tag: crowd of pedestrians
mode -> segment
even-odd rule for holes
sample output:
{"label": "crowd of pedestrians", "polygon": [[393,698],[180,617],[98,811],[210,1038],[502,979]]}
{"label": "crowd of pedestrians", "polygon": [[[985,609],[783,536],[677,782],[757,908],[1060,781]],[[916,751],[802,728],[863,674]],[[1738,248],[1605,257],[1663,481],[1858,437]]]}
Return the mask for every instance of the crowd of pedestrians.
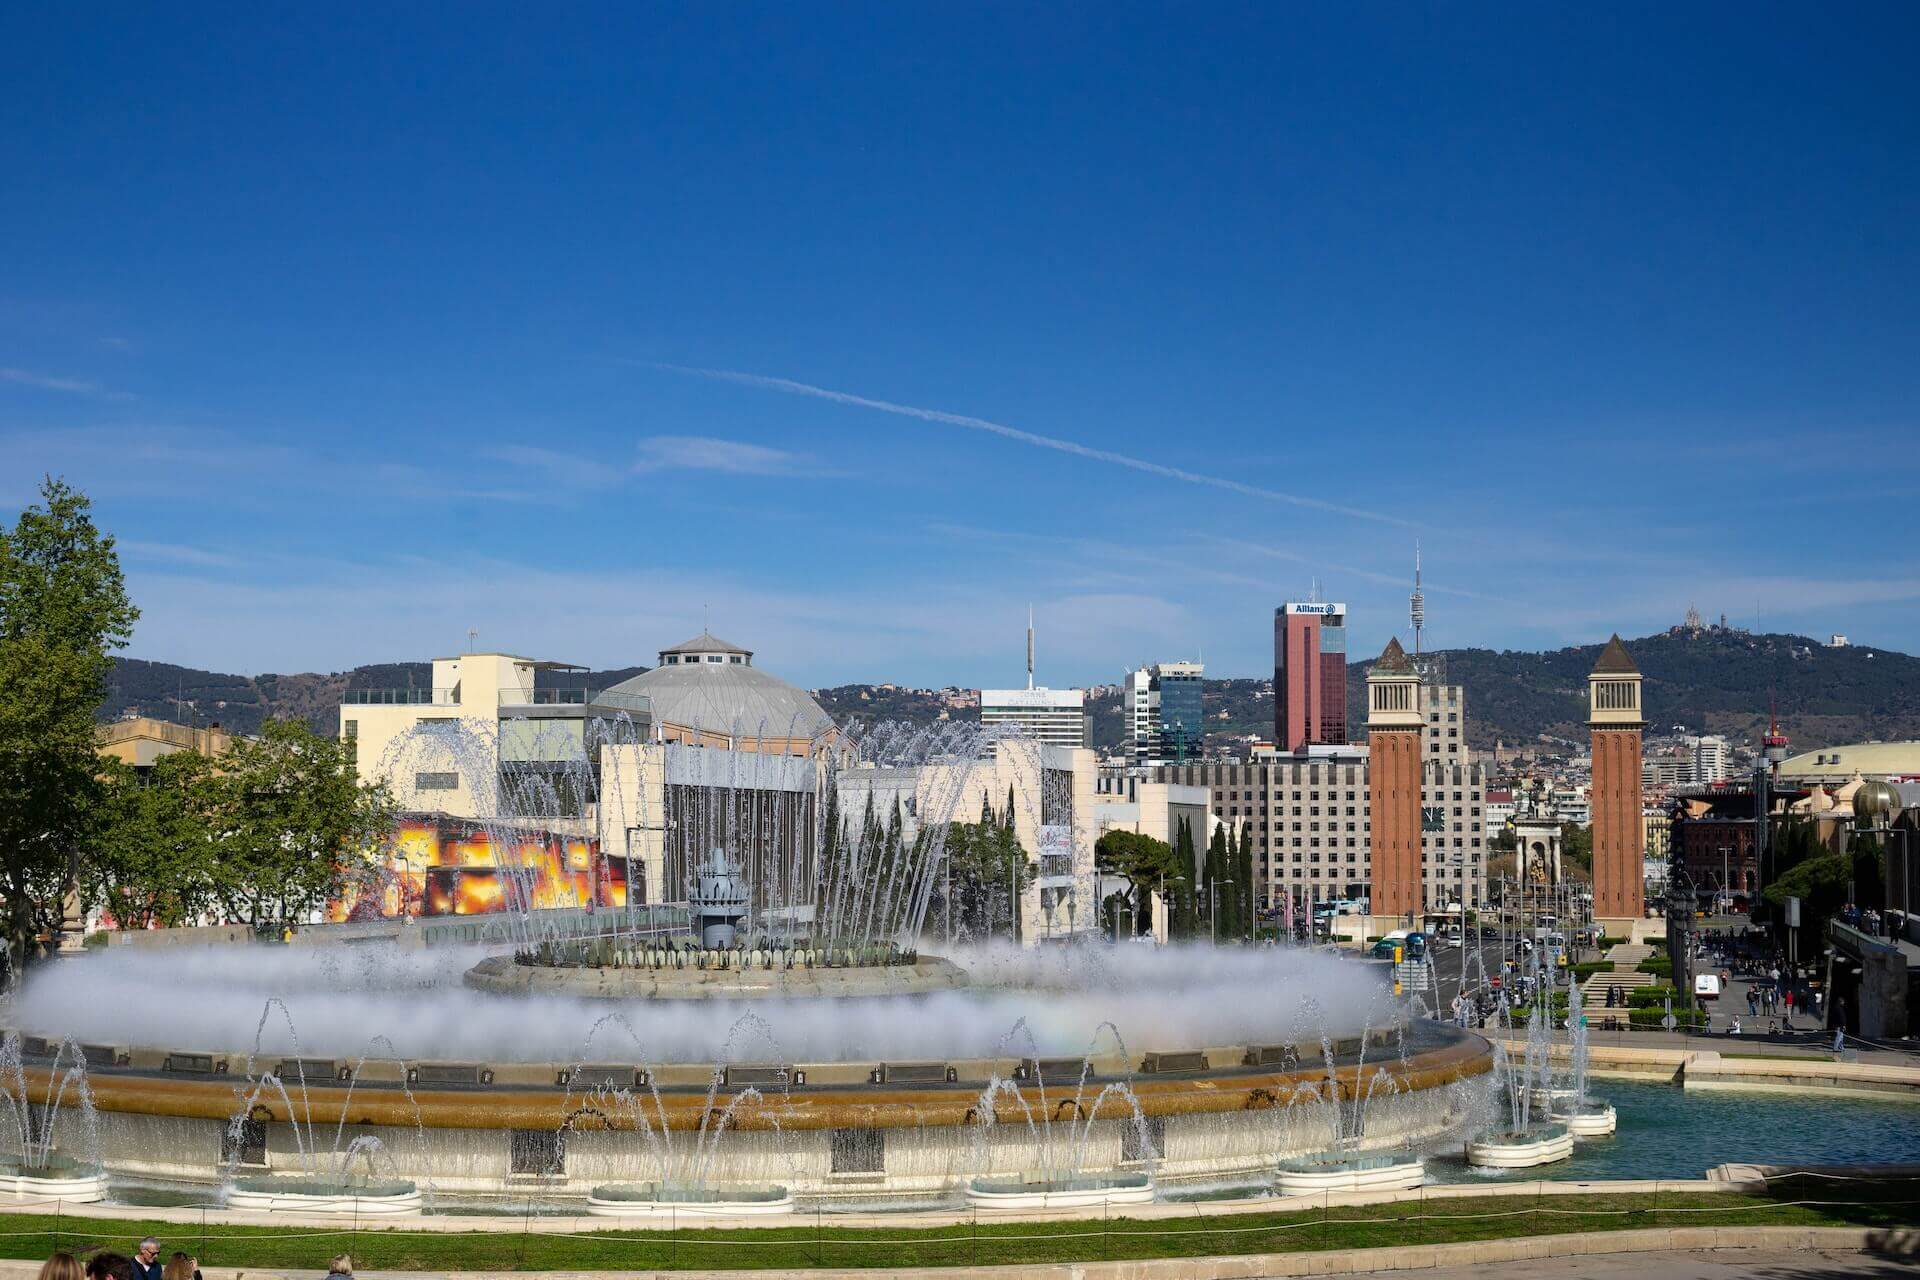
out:
{"label": "crowd of pedestrians", "polygon": [[[163,1262],[160,1242],[151,1236],[140,1241],[131,1257],[109,1250],[95,1251],[83,1261],[68,1252],[55,1252],[43,1263],[38,1274],[38,1280],[203,1280],[197,1257],[176,1250]],[[353,1280],[353,1263],[350,1254],[338,1254],[329,1261],[328,1280]]]}

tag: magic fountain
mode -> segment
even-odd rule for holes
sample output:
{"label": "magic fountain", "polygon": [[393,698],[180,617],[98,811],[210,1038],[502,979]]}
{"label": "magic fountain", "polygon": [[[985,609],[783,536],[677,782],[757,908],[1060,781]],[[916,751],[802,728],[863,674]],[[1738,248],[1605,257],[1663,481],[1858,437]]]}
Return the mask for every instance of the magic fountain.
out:
{"label": "magic fountain", "polygon": [[[948,821],[971,821],[1002,794],[1037,811],[1006,816],[1038,827],[1076,822],[1043,746],[972,738],[887,731],[818,764],[813,798],[757,811],[751,777],[716,773],[714,750],[667,747],[665,769],[700,769],[703,786],[673,817],[714,835],[672,908],[565,914],[517,903],[483,927],[463,918],[403,926],[385,943],[248,947],[121,951],[57,966],[30,982],[13,1009],[20,1153],[97,1150],[84,1164],[105,1179],[221,1187],[230,1207],[376,1215],[440,1204],[541,1200],[618,1218],[773,1215],[810,1205],[969,1203],[981,1209],[1126,1205],[1178,1184],[1294,1185],[1333,1175],[1356,1187],[1418,1180],[1421,1150],[1453,1142],[1477,1121],[1492,1053],[1480,1036],[1414,1015],[1372,966],[1301,950],[1007,945],[956,933],[945,846]],[[823,829],[865,770],[914,787],[915,826],[875,819]],[[84,1060],[85,1105],[74,1105],[69,1061]],[[612,785],[583,767],[573,789]],[[1049,906],[1075,891],[1061,872]],[[1032,785],[1004,781],[1028,760]],[[676,749],[709,757],[678,765]]]}

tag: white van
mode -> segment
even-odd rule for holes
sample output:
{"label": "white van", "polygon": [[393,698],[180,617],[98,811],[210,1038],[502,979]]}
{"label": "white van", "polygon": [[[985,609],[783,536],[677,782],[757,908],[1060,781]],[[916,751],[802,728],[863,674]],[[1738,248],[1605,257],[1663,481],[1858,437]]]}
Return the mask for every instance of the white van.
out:
{"label": "white van", "polygon": [[1712,1001],[1719,999],[1721,992],[1721,983],[1718,974],[1703,973],[1695,976],[1694,983],[1694,995],[1697,1000]]}

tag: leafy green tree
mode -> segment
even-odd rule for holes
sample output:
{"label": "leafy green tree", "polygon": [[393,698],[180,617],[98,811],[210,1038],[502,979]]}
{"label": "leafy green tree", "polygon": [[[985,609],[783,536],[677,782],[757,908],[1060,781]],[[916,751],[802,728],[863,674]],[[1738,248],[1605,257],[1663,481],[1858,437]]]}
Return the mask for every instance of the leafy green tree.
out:
{"label": "leafy green tree", "polygon": [[266,721],[258,738],[236,740],[220,758],[212,781],[216,867],[211,892],[225,917],[259,926],[294,921],[339,896],[370,862],[366,855],[392,828],[395,804],[384,785],[362,785],[348,743],[316,735],[301,721]]}
{"label": "leafy green tree", "polygon": [[89,500],[60,480],[44,479],[37,502],[22,511],[12,531],[0,530],[0,893],[4,893],[7,942],[15,965],[25,962],[40,932],[57,928],[67,887],[81,883],[79,859],[99,820],[104,787],[94,743],[94,712],[106,694],[112,651],[125,646],[139,613],[128,597],[112,539],[93,524]]}
{"label": "leafy green tree", "polygon": [[1199,935],[1199,921],[1195,893],[1191,878],[1196,864],[1196,849],[1190,822],[1184,819],[1180,824],[1175,843],[1176,861],[1181,869],[1180,882],[1169,886],[1170,935],[1177,940],[1189,940]]}
{"label": "leafy green tree", "polygon": [[181,751],[159,758],[145,780],[117,761],[106,761],[102,816],[88,860],[103,904],[122,928],[172,927],[194,923],[214,906],[216,803],[215,761],[192,751]]}
{"label": "leafy green tree", "polygon": [[1565,821],[1561,826],[1561,844],[1563,866],[1577,868],[1590,874],[1592,866],[1592,829],[1590,825],[1584,826]]}
{"label": "leafy green tree", "polygon": [[1231,859],[1225,823],[1214,827],[1206,852],[1202,877],[1197,886],[1208,925],[1208,936],[1216,940],[1226,940],[1232,937],[1232,886],[1230,876]]}
{"label": "leafy green tree", "polygon": [[1237,854],[1236,878],[1241,890],[1237,920],[1237,936],[1249,940],[1254,938],[1256,931],[1256,896],[1253,866],[1253,835],[1250,824],[1243,824],[1240,829]]}
{"label": "leafy green tree", "polygon": [[945,849],[949,865],[938,892],[950,895],[950,902],[942,904],[941,909],[951,911],[956,935],[978,940],[1000,937],[1018,940],[1018,915],[1015,905],[1033,879],[1028,855],[1009,827],[991,819],[977,824],[949,824]]}
{"label": "leafy green tree", "polygon": [[1149,836],[1118,829],[1104,832],[1095,845],[1095,864],[1103,873],[1125,877],[1131,883],[1127,893],[1112,895],[1122,899],[1122,909],[1133,916],[1132,933],[1137,936],[1151,931],[1151,895],[1167,886],[1184,886],[1187,878],[1178,863],[1173,846]]}

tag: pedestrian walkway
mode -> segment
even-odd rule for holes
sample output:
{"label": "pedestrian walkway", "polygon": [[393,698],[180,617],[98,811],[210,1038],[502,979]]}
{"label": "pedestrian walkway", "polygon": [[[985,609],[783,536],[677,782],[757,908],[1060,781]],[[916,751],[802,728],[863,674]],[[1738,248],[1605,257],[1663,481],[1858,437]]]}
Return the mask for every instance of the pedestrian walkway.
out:
{"label": "pedestrian walkway", "polygon": [[1615,1003],[1623,1024],[1629,995],[1634,988],[1659,981],[1651,975],[1639,972],[1637,966],[1655,952],[1653,946],[1637,943],[1621,943],[1613,946],[1603,955],[1612,968],[1592,974],[1582,986],[1582,1004],[1592,1017],[1595,1011],[1604,1011],[1607,1005],[1607,996],[1610,989],[1617,992]]}

